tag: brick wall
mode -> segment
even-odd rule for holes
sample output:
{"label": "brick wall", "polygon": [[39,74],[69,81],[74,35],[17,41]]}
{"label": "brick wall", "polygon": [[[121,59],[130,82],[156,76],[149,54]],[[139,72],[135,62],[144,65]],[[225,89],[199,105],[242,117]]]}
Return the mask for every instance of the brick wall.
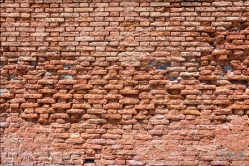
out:
{"label": "brick wall", "polygon": [[1,157],[2,165],[22,164],[27,165],[79,165],[86,163],[94,163],[98,166],[103,165],[227,165],[249,166],[249,92],[248,88],[249,72],[249,1],[243,0],[171,0],[157,2],[152,0],[1,0],[1,56],[0,60],[1,76],[0,101],[1,117]]}

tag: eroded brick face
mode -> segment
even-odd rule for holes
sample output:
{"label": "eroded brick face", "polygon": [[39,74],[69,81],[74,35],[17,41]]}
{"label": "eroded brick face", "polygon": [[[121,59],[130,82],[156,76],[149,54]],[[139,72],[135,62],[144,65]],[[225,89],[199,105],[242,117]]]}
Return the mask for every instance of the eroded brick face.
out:
{"label": "eroded brick face", "polygon": [[249,0],[202,0],[198,1],[178,0],[159,1],[147,0],[1,0],[1,56],[0,60],[1,76],[0,102],[1,116],[1,165],[44,165],[80,165],[93,163],[98,166],[105,165],[226,165],[249,166],[249,92],[248,88],[249,74]]}

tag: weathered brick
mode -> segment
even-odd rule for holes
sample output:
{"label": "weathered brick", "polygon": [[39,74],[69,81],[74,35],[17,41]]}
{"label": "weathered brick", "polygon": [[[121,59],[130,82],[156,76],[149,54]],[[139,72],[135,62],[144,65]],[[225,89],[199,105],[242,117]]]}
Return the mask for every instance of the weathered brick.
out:
{"label": "weathered brick", "polygon": [[[248,165],[247,151],[248,143],[247,132],[249,111],[248,82],[249,78],[248,39],[248,11],[249,3],[245,1],[221,1],[217,0],[207,1],[167,1],[155,2],[151,0],[134,2],[118,0],[114,1],[50,0],[36,0],[36,2],[25,0],[12,1],[8,0],[1,0],[1,52],[0,61],[1,77],[0,100],[1,120],[0,127],[3,149],[2,163],[15,164],[9,161],[23,164],[25,155],[37,156],[29,158],[30,164],[42,163],[50,158],[52,163],[71,165],[83,165],[93,160],[96,165]],[[12,151],[21,154],[11,155]]]}
{"label": "weathered brick", "polygon": [[[67,114],[63,113],[55,113],[57,114],[53,114],[50,116],[53,120],[53,118],[56,119],[68,119],[69,117]],[[61,106],[60,108],[62,108]]]}
{"label": "weathered brick", "polygon": [[58,84],[67,84],[65,85],[72,84],[77,84],[78,82],[78,80],[68,80],[64,79],[66,80],[60,80],[59,79]]}
{"label": "weathered brick", "polygon": [[152,7],[157,6],[155,7],[161,6],[166,7],[170,7],[170,3],[168,2],[152,2],[151,1],[150,6],[154,6]]}
{"label": "weathered brick", "polygon": [[71,108],[71,103],[55,103],[57,104],[52,104],[52,108]]}
{"label": "weathered brick", "polygon": [[55,113],[54,109],[50,108],[35,108],[35,112],[41,114]]}
{"label": "weathered brick", "polygon": [[123,94],[139,94],[139,91],[137,90],[127,90],[123,89],[125,90],[120,90],[120,93]]}
{"label": "weathered brick", "polygon": [[24,93],[23,98],[33,98],[31,99],[35,98],[33,99],[42,98],[43,95],[41,94],[25,94]]}
{"label": "weathered brick", "polygon": [[54,80],[50,79],[52,80],[46,79],[48,80],[38,80],[38,82],[36,83],[41,84],[53,84],[57,83],[57,80]]}
{"label": "weathered brick", "polygon": [[35,114],[28,114],[22,113],[20,116],[21,118],[34,119],[38,118],[38,115],[34,113]]}
{"label": "weathered brick", "polygon": [[48,22],[64,22],[64,18],[45,18],[45,21]]}
{"label": "weathered brick", "polygon": [[71,113],[72,114],[82,114],[87,112],[83,109],[70,109],[65,112],[69,114]]}
{"label": "weathered brick", "polygon": [[73,104],[72,107],[74,109],[79,109],[83,108],[87,109],[91,108],[91,105],[87,103],[83,103],[79,104]]}
{"label": "weathered brick", "polygon": [[39,104],[37,103],[23,103],[19,106],[22,108],[35,108],[39,106]]}

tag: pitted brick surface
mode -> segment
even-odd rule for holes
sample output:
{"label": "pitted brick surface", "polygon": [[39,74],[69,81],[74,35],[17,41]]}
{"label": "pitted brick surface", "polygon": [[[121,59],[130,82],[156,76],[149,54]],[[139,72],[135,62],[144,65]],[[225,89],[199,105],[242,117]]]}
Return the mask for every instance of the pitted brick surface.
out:
{"label": "pitted brick surface", "polygon": [[191,0],[170,0],[166,1],[142,0],[1,0],[1,55],[0,60],[1,76],[0,101],[1,159],[2,165],[20,164],[25,165],[81,165],[94,162],[96,166],[107,165],[230,165],[249,166],[249,67],[249,1],[243,0]]}

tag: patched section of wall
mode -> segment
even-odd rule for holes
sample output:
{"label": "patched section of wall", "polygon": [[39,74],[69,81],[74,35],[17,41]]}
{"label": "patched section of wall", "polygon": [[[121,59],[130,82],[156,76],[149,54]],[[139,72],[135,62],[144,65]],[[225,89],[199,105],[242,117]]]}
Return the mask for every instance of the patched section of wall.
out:
{"label": "patched section of wall", "polygon": [[244,0],[229,1],[209,0],[171,0],[166,2],[149,0],[92,0],[1,0],[1,51],[0,62],[1,76],[0,99],[1,165],[8,165],[150,165],[249,165],[249,93],[248,89],[249,73],[249,2]]}

